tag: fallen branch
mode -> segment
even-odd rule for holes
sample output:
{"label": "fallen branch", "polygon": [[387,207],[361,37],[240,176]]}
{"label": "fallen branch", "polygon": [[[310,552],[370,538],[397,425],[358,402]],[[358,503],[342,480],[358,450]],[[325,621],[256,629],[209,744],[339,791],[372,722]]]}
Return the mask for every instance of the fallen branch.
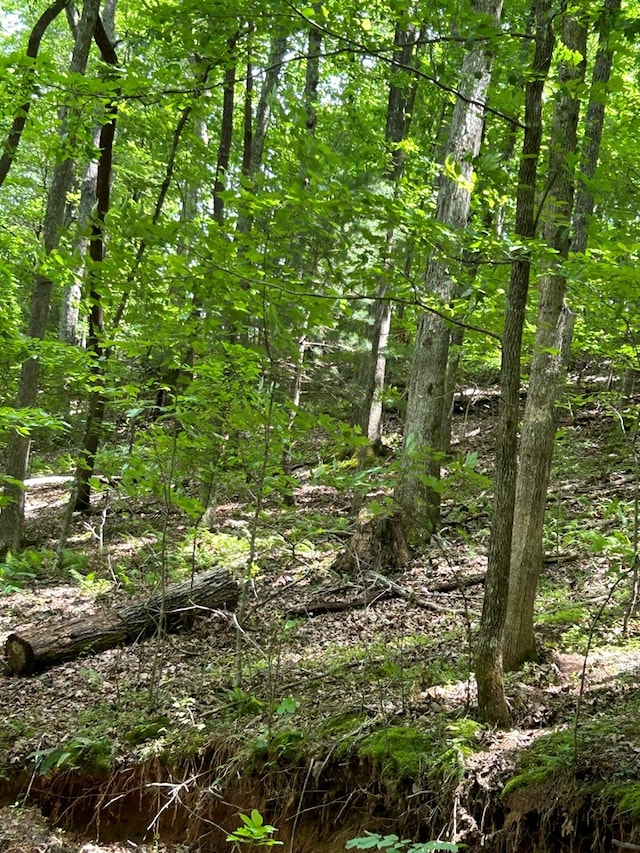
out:
{"label": "fallen branch", "polygon": [[[368,573],[375,583],[362,595],[347,599],[318,599],[287,610],[286,616],[292,618],[303,616],[314,616],[329,613],[342,612],[352,609],[358,609],[374,605],[381,601],[399,598],[406,600],[421,608],[435,612],[445,612],[460,613],[465,612],[459,608],[452,608],[442,604],[434,602],[422,595],[418,595],[412,590],[407,589],[386,577],[377,573]],[[430,588],[428,592],[449,592],[466,588],[473,585],[484,583],[486,574],[484,572],[451,581],[441,582]]]}

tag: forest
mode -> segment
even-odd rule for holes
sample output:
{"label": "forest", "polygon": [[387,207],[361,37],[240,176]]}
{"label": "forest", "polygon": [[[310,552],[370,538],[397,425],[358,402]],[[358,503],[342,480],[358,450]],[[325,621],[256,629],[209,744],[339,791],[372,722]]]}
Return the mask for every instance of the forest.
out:
{"label": "forest", "polygon": [[296,853],[361,849],[424,851],[640,851],[640,443],[640,137],[640,6],[633,0],[451,0],[375,0],[363,7],[349,0],[179,0],[0,0],[0,643],[0,851],[11,853],[214,853],[280,846]]}

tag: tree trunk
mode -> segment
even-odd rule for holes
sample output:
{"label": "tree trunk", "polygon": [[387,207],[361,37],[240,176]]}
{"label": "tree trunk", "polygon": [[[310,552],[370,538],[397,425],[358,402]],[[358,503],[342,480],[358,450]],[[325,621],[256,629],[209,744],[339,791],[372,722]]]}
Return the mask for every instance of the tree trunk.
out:
{"label": "tree trunk", "polygon": [[[94,157],[86,165],[80,185],[79,199],[76,218],[76,235],[74,239],[74,254],[77,254],[80,263],[72,281],[65,287],[60,315],[58,337],[61,342],[74,346],[78,345],[80,337],[78,333],[79,312],[86,266],[86,258],[90,243],[88,228],[96,197],[96,184],[98,169],[98,161]],[[102,11],[102,18],[104,29],[111,41],[115,42],[114,24],[117,0],[105,0]],[[75,7],[67,7],[67,16],[75,38],[77,27]],[[94,128],[94,147],[99,150],[101,127]]]}
{"label": "tree trunk", "polygon": [[116,611],[87,618],[82,618],[46,628],[43,632],[32,629],[10,633],[5,642],[5,658],[10,671],[17,675],[27,675],[76,658],[83,654],[94,654],[120,645],[133,643],[160,631],[177,632],[190,625],[194,617],[219,609],[233,610],[237,602],[239,593],[237,584],[228,570],[219,568],[170,587],[164,593],[155,593],[150,598],[137,601]]}
{"label": "tree trunk", "polygon": [[[476,653],[476,672],[480,718],[494,724],[507,725],[509,715],[504,693],[502,660],[504,623],[507,605],[517,467],[517,440],[521,367],[521,348],[530,277],[530,256],[526,252],[514,261],[511,272],[503,336],[501,368],[493,515],[489,547],[486,586]],[[516,208],[516,234],[523,239],[533,239],[536,229],[535,202],[538,164],[542,138],[542,96],[554,48],[553,24],[549,16],[550,0],[537,0],[534,10],[535,22],[535,49],[530,76],[525,89],[525,129],[519,169]]]}
{"label": "tree trunk", "polygon": [[[449,349],[450,328],[444,317],[424,312],[419,319],[411,372],[400,477],[395,491],[395,498],[401,510],[406,531],[411,540],[427,542],[438,525],[440,514],[440,473],[446,374]],[[438,195],[436,220],[453,232],[463,231],[467,224],[470,205],[473,174],[473,160],[479,152],[484,124],[484,110],[491,73],[491,53],[485,38],[475,41],[464,60],[445,153],[445,164],[457,177],[443,174]],[[432,295],[445,310],[454,296],[454,284],[449,261],[434,252],[429,260],[425,276],[425,290]],[[497,26],[501,13],[501,0],[476,0],[471,4],[474,14],[488,16]]]}
{"label": "tree trunk", "polygon": [[[392,319],[392,301],[385,298],[392,272],[392,265],[398,258],[398,242],[396,229],[392,226],[387,230],[385,253],[385,267],[380,285],[378,298],[374,307],[374,321],[370,353],[365,366],[365,399],[360,404],[360,415],[357,419],[369,441],[369,448],[363,448],[361,462],[368,458],[370,449],[376,450],[380,443],[382,434],[383,397],[386,373],[387,349]],[[417,87],[416,79],[408,83],[407,74],[415,64],[417,35],[415,26],[404,27],[397,23],[395,30],[395,41],[394,61],[397,67],[391,79],[387,107],[385,138],[391,149],[391,164],[384,175],[395,197],[398,197],[406,156],[401,144],[408,136]]]}
{"label": "tree trunk", "polygon": [[[114,102],[111,106],[111,119],[101,127],[99,148],[100,152],[96,178],[96,213],[89,244],[89,252],[92,263],[89,298],[91,302],[87,348],[92,357],[91,370],[96,389],[90,395],[89,410],[81,455],[76,471],[75,511],[85,511],[89,508],[91,491],[90,480],[93,473],[95,457],[99,446],[101,430],[106,406],[103,377],[104,371],[103,361],[104,349],[102,342],[104,327],[104,315],[101,290],[99,284],[101,274],[100,269],[105,257],[105,220],[110,208],[110,196],[117,107]],[[102,59],[115,67],[117,59],[111,38],[104,32],[107,41],[102,48]]]}
{"label": "tree trunk", "polygon": [[[0,513],[0,555],[19,548],[24,520],[24,493],[23,482],[27,474],[30,448],[30,438],[13,431],[10,437],[6,457],[6,474],[9,478],[4,487],[4,497],[7,501]],[[71,184],[74,164],[70,157],[55,166],[48,198],[43,227],[43,240],[45,253],[49,255],[59,244],[67,194]],[[100,0],[85,0],[69,68],[71,74],[85,74],[91,44],[98,16]],[[38,273],[35,278],[31,300],[28,335],[34,342],[41,341],[46,335],[53,283],[48,276]],[[37,400],[41,360],[35,356],[27,359],[22,365],[16,407],[21,408],[35,407]],[[68,134],[69,122],[64,116],[60,130],[61,136]]]}
{"label": "tree trunk", "polygon": [[402,567],[408,563],[410,556],[402,524],[396,515],[382,517],[369,515],[365,508],[359,512],[356,530],[347,547],[334,562],[331,568],[338,573],[351,575],[364,571],[373,571],[384,574]]}
{"label": "tree trunk", "polygon": [[[103,350],[101,341],[103,329],[103,315],[100,292],[94,288],[91,294],[92,306],[89,320],[90,326],[89,346],[95,356],[92,367],[96,383],[100,389],[90,396],[86,428],[80,460],[76,470],[75,509],[81,513],[89,509],[91,496],[90,480],[93,473],[96,452],[99,446],[106,405],[106,397],[102,379],[104,364],[110,353],[109,349]],[[112,122],[103,127],[104,140],[99,166],[99,175],[97,191],[98,215],[92,238],[92,259],[96,262],[101,262],[104,252],[104,217],[109,208],[109,178],[111,171],[112,146],[115,129],[115,113]],[[164,178],[156,202],[152,223],[154,227],[159,220],[167,194],[173,178],[176,156],[183,132],[192,114],[193,103],[184,108],[174,131]],[[104,61],[113,66],[118,62],[113,46],[103,29],[104,41],[100,42]],[[127,283],[130,284],[148,246],[143,238],[139,245],[134,264]],[[127,292],[125,292],[114,317],[113,328],[117,327],[123,316],[127,300]],[[195,89],[194,98],[200,97],[210,69],[208,65],[200,83]]]}
{"label": "tree trunk", "polygon": [[224,198],[220,195],[224,190],[226,177],[230,159],[232,139],[236,69],[235,48],[239,33],[237,33],[227,41],[229,53],[229,59],[224,74],[222,115],[215,176],[213,203],[213,217],[220,227],[224,224],[225,212]]}
{"label": "tree trunk", "polygon": [[[577,132],[580,102],[576,96],[576,86],[584,79],[585,63],[584,59],[581,63],[563,62],[558,73],[560,96],[554,107],[548,179],[550,188],[543,232],[549,246],[558,256],[551,270],[540,278],[536,337],[521,437],[514,513],[510,579],[505,628],[504,665],[508,670],[537,655],[533,630],[533,605],[538,578],[542,567],[542,544],[545,507],[556,426],[556,397],[563,365],[562,350],[569,315],[564,306],[566,280],[561,264],[568,257],[574,189],[574,171],[570,165],[577,149]],[[568,14],[563,21],[563,41],[567,48],[586,58],[586,28],[574,17]]]}

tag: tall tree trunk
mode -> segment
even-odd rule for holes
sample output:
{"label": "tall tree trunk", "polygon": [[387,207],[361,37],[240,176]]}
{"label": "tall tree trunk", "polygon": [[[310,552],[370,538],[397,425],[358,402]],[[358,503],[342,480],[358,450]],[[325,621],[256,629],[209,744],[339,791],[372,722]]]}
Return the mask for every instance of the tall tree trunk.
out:
{"label": "tall tree trunk", "polygon": [[[290,404],[287,429],[283,444],[281,465],[285,477],[282,497],[284,506],[295,507],[295,496],[292,485],[292,433],[301,398],[304,375],[304,362],[307,346],[308,316],[307,312],[301,334],[298,339],[294,360],[293,376],[289,383],[289,392]],[[306,116],[305,128],[311,137],[316,136],[318,89],[320,77],[320,63],[322,43],[322,32],[312,25],[308,32],[307,58],[303,99]],[[298,267],[298,277],[303,278],[303,261],[298,251],[292,262]],[[300,173],[303,186],[308,188],[309,182],[306,173],[305,162],[300,162]],[[320,12],[320,4],[316,3],[313,7],[315,12]],[[287,43],[282,43],[281,61]]]}
{"label": "tall tree trunk", "polygon": [[229,59],[224,72],[222,116],[218,149],[214,187],[213,210],[213,217],[219,226],[223,225],[225,216],[224,207],[224,200],[221,194],[225,187],[225,180],[230,160],[233,129],[234,101],[236,76],[235,45],[239,36],[239,32],[228,40]]}
{"label": "tall tree trunk", "polygon": [[[450,335],[449,325],[441,316],[424,312],[419,319],[411,372],[400,475],[395,494],[409,538],[415,541],[428,541],[438,524],[440,515],[440,493],[439,488],[446,375]],[[477,39],[463,61],[457,97],[451,121],[445,159],[446,164],[458,174],[455,179],[445,174],[441,178],[436,211],[436,220],[452,231],[460,231],[466,227],[469,213],[473,172],[473,160],[479,153],[484,124],[484,108],[491,76],[492,49],[486,39]],[[446,309],[454,295],[454,284],[450,268],[455,261],[446,259],[435,253],[429,258],[424,281],[425,289]],[[498,26],[502,5],[501,0],[476,0],[472,4],[473,13],[489,17]]]}
{"label": "tall tree trunk", "polygon": [[[542,563],[542,540],[547,491],[557,422],[556,405],[557,388],[565,370],[572,336],[573,316],[563,303],[567,285],[564,276],[559,271],[541,279],[537,336],[522,433],[514,523],[509,596],[505,628],[504,667],[513,670],[537,654],[533,625],[535,596]],[[600,44],[593,70],[590,101],[587,112],[573,219],[573,232],[570,245],[568,236],[573,196],[573,176],[566,164],[577,147],[576,130],[579,104],[569,91],[558,104],[554,121],[554,138],[564,143],[552,155],[550,175],[559,174],[551,193],[555,196],[546,230],[550,244],[565,259],[569,250],[583,253],[586,249],[589,219],[593,210],[594,200],[590,185],[598,162],[605,107],[602,90],[609,80],[613,56],[609,41],[611,28],[620,6],[619,0],[607,0],[600,23]],[[569,18],[565,41],[571,49],[586,53],[586,38],[581,24]],[[566,69],[561,79],[569,83],[582,79],[584,64]]]}
{"label": "tall tree trunk", "polygon": [[[15,430],[10,437],[7,453],[6,474],[8,478],[4,488],[4,497],[7,501],[0,513],[0,555],[10,549],[16,550],[20,544],[24,519],[24,493],[23,482],[27,474],[30,446],[30,437],[21,435]],[[58,247],[63,223],[66,199],[72,181],[74,162],[70,157],[54,167],[43,225],[43,239],[45,254],[49,254]],[[36,346],[46,335],[53,284],[48,276],[38,272],[35,278],[31,300],[28,334]],[[85,74],[90,48],[98,16],[100,0],[85,0],[75,42],[69,69],[72,74]],[[22,365],[16,405],[19,409],[36,406],[40,371],[40,361],[37,355],[27,359]],[[64,117],[61,126],[61,135],[67,134],[69,123]]]}
{"label": "tall tree trunk", "polygon": [[[91,395],[81,459],[76,472],[76,486],[75,509],[80,512],[89,509],[91,493],[90,479],[93,473],[95,454],[98,448],[106,404],[105,390],[100,390]],[[158,196],[152,218],[152,225],[156,225],[160,218],[166,197],[173,178],[176,156],[183,132],[191,116],[194,104],[189,104],[184,108],[174,131],[164,178]],[[96,375],[104,369],[103,351],[101,346],[102,316],[101,300],[98,291],[92,293],[92,307],[90,320],[93,324],[94,337],[89,342],[92,350],[95,355],[94,368]],[[145,253],[147,246],[146,241],[142,240],[139,245],[128,283],[129,284]],[[117,327],[122,318],[127,300],[126,291],[114,316],[113,327]],[[198,98],[206,81],[209,67],[202,78],[202,87],[197,87],[194,97]],[[109,355],[109,349],[104,354],[105,360]],[[117,62],[113,52],[113,63]],[[102,388],[103,382],[96,383]],[[100,229],[103,224],[99,221]]]}
{"label": "tall tree trunk", "polygon": [[[244,121],[242,167],[243,174],[250,184],[261,170],[270,115],[270,103],[278,83],[289,38],[282,35],[275,35],[272,40],[266,69],[254,118],[253,111],[253,71],[249,57],[247,63],[244,109]],[[252,226],[252,216],[246,212],[241,212],[238,219],[237,230],[239,234],[249,234]],[[310,56],[308,63],[313,60]]]}
{"label": "tall tree trunk", "polygon": [[[83,281],[86,268],[86,259],[90,242],[88,231],[89,222],[95,204],[98,163],[97,158],[92,158],[86,165],[80,184],[80,190],[76,221],[76,235],[74,239],[74,253],[78,256],[79,264],[72,281],[65,287],[59,321],[58,337],[61,342],[74,346],[78,344],[80,336],[78,330]],[[105,0],[102,12],[103,27],[111,41],[115,43],[115,17],[117,0]],[[77,13],[72,5],[67,10],[67,17],[75,39],[77,27]],[[94,146],[99,149],[101,128],[97,126],[94,131]]]}
{"label": "tall tree trunk", "polygon": [[[526,250],[514,261],[511,271],[503,335],[500,386],[501,390],[498,420],[493,514],[483,608],[476,651],[476,674],[480,715],[483,720],[502,725],[507,724],[509,716],[504,693],[502,659],[504,626],[507,603],[517,469],[517,441],[521,368],[521,348],[530,277],[531,258]],[[555,42],[549,0],[535,0],[534,8],[535,32],[535,49],[525,93],[525,128],[518,177],[515,232],[525,240],[534,238],[536,230],[535,203],[538,165],[542,138],[542,109],[544,85],[549,71]]]}
{"label": "tall tree trunk", "polygon": [[[366,367],[368,375],[365,379],[365,397],[361,407],[360,425],[369,442],[369,446],[375,450],[380,443],[382,435],[383,396],[386,373],[387,349],[392,319],[392,301],[385,298],[391,273],[391,265],[397,255],[397,230],[392,226],[387,230],[385,256],[385,269],[374,309],[374,322],[371,343],[371,349]],[[404,168],[405,154],[400,143],[406,139],[409,132],[417,85],[415,79],[411,85],[407,85],[407,72],[411,70],[415,60],[417,34],[415,26],[406,27],[396,24],[394,41],[395,45],[394,60],[396,67],[391,79],[388,98],[385,135],[387,143],[391,148],[391,163],[384,175],[394,194],[397,198]]]}
{"label": "tall tree trunk", "polygon": [[[90,502],[90,478],[93,473],[95,457],[99,444],[101,428],[106,406],[103,377],[104,371],[103,361],[104,349],[102,341],[104,329],[104,315],[101,291],[98,283],[102,274],[100,269],[105,257],[105,220],[110,208],[110,195],[112,175],[113,151],[116,126],[117,107],[114,102],[110,108],[111,118],[101,127],[99,147],[100,153],[97,167],[96,186],[96,211],[89,244],[89,252],[92,265],[89,298],[91,304],[87,348],[92,357],[91,372],[96,390],[91,392],[83,445],[76,473],[75,510],[82,511],[88,509]],[[102,27],[99,43],[103,60],[113,67],[118,63],[111,38]]]}
{"label": "tall tree trunk", "polygon": [[584,132],[581,146],[580,167],[577,177],[571,241],[571,253],[584,254],[587,247],[589,222],[594,210],[595,202],[592,184],[598,164],[603,131],[606,103],[606,94],[613,64],[613,56],[612,37],[621,7],[621,0],[605,0],[601,17],[598,23],[599,33],[599,43],[592,74],[589,103],[584,124]]}

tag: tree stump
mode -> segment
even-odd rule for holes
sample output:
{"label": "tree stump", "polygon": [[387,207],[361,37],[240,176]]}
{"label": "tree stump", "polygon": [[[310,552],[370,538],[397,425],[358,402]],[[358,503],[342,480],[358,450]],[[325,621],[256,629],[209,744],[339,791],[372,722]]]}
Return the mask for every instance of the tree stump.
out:
{"label": "tree stump", "polygon": [[5,641],[5,659],[11,674],[27,675],[78,657],[83,653],[92,654],[145,638],[161,630],[176,632],[190,624],[194,616],[214,610],[223,609],[232,610],[238,602],[239,586],[227,569],[216,568],[184,582],[168,587],[164,593],[155,593],[146,599],[141,599],[119,610],[58,624],[41,631],[34,629],[18,630],[10,634]]}
{"label": "tree stump", "polygon": [[359,512],[355,531],[345,550],[332,564],[332,569],[342,574],[351,575],[359,571],[373,571],[382,574],[402,568],[410,561],[410,554],[400,517],[396,515],[372,516],[364,509]]}

